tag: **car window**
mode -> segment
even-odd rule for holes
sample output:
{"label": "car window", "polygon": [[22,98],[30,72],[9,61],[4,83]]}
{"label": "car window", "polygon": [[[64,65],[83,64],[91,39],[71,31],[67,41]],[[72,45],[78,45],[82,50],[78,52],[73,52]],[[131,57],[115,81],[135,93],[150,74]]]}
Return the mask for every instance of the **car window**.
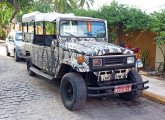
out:
{"label": "car window", "polygon": [[60,35],[64,37],[72,37],[70,36],[79,37],[94,37],[101,38],[106,37],[106,33],[105,24],[104,22],[91,21],[93,22],[87,21],[73,21],[61,20],[60,23]]}
{"label": "car window", "polygon": [[22,33],[17,33],[16,36],[16,41],[22,41],[23,40],[22,37]]}

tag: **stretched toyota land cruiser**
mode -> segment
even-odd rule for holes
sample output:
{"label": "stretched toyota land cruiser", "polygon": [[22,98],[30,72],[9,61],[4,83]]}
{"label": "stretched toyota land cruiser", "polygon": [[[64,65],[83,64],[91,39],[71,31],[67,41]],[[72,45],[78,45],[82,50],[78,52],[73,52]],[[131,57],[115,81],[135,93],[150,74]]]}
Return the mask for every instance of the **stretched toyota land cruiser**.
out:
{"label": "stretched toyota land cruiser", "polygon": [[65,107],[69,110],[76,110],[82,107],[86,101],[86,97],[94,97],[98,98],[107,96],[113,94],[119,95],[122,99],[130,101],[137,98],[141,96],[143,90],[149,87],[143,85],[149,82],[147,81],[143,82],[141,77],[135,69],[136,65],[136,58],[132,51],[126,49],[113,44],[108,43],[107,24],[105,20],[96,18],[84,17],[79,17],[72,14],[46,13],[35,12],[23,15],[22,22],[22,30],[24,43],[23,48],[23,54],[27,56],[27,70],[29,75],[33,76],[37,74],[51,80],[61,79],[60,88],[61,95],[62,101]]}

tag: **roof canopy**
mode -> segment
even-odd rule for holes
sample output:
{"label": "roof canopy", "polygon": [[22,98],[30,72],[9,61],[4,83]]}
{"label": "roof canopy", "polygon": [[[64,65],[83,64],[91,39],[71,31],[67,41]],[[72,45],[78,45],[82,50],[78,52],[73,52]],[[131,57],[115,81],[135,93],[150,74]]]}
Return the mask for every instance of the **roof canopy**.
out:
{"label": "roof canopy", "polygon": [[54,12],[55,13],[41,13],[37,11],[35,12],[34,12],[27,14],[23,15],[22,20],[23,23],[30,22],[35,22],[33,21],[38,22],[44,21],[48,22],[52,22],[56,20],[57,18],[62,17],[75,17],[75,15],[73,13],[69,14],[62,14]]}

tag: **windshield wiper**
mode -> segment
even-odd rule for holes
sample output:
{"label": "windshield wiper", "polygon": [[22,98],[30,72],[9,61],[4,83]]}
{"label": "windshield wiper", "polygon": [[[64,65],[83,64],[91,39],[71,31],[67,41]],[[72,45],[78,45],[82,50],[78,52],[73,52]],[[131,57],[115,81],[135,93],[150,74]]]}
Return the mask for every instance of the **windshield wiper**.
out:
{"label": "windshield wiper", "polygon": [[65,33],[75,37],[78,37],[70,33],[66,32]]}
{"label": "windshield wiper", "polygon": [[95,36],[91,33],[83,33],[89,35],[92,37],[93,37]]}

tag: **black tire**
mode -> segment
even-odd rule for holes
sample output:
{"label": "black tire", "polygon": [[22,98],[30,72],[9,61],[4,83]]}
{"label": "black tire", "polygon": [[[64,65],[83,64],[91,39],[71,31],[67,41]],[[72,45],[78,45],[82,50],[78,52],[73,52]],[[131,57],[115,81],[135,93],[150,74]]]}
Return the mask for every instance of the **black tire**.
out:
{"label": "black tire", "polygon": [[15,62],[19,62],[20,59],[17,54],[16,49],[14,52],[14,58]]}
{"label": "black tire", "polygon": [[[137,91],[134,91],[126,93],[122,93],[118,95],[124,100],[129,101],[130,101],[134,99],[136,99],[140,97],[141,97],[143,91],[141,90]],[[127,78],[130,82],[131,83],[143,82],[143,81],[139,73],[135,70],[131,70],[128,74],[128,78]],[[145,85],[137,85],[137,88],[141,88]]]}
{"label": "black tire", "polygon": [[6,55],[9,56],[10,56],[10,54],[7,47],[6,48]]}
{"label": "black tire", "polygon": [[62,101],[64,105],[67,109],[72,111],[80,109],[85,103],[86,101],[87,90],[86,87],[83,77],[81,75],[77,73],[70,72],[70,73],[65,74],[62,79],[61,81],[60,88]]}
{"label": "black tire", "polygon": [[29,75],[31,76],[35,76],[36,74],[32,71],[29,69],[32,65],[33,66],[32,62],[31,61],[31,57],[27,57],[27,70]]}

